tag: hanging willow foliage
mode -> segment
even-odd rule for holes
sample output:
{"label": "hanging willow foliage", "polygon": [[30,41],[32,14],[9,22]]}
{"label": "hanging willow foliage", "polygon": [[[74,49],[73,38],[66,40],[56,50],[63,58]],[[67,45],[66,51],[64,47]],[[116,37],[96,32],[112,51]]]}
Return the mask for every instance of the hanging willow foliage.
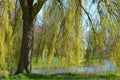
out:
{"label": "hanging willow foliage", "polygon": [[[80,5],[81,4],[78,0],[68,1],[70,0],[65,1],[67,2],[67,6],[64,2],[61,1],[59,2],[55,0],[52,0],[51,5],[49,5],[45,6],[43,11],[44,13],[43,17],[45,23],[44,23],[47,27],[46,26],[47,30],[45,34],[46,37],[47,35],[47,38],[45,38],[41,37],[40,40],[45,41],[45,44],[40,46],[47,46],[47,51],[48,49],[47,56],[48,63],[50,63],[52,59],[55,55],[60,59],[62,65],[65,67],[69,68],[74,67],[78,67],[82,66],[81,62],[82,62],[84,55],[83,43],[83,39],[82,18],[82,11]],[[39,50],[43,51],[46,47],[42,47],[43,50],[39,49]],[[38,53],[38,55],[44,53],[42,52],[40,53]]]}
{"label": "hanging willow foliage", "polygon": [[116,2],[117,5],[114,7],[117,7],[118,12],[117,10],[118,17],[117,18],[117,23],[115,25],[113,30],[114,30],[112,34],[113,36],[114,34],[114,46],[111,58],[112,58],[113,61],[115,61],[116,70],[117,74],[120,74],[120,48],[119,50],[120,46],[120,1],[118,0]]}
{"label": "hanging willow foliage", "polygon": [[6,67],[5,55],[6,57],[6,49],[4,40],[5,38],[3,27],[0,26],[0,58],[1,56],[0,61],[0,76],[6,76],[7,78],[8,74],[8,73],[6,69],[7,65]]}
{"label": "hanging willow foliage", "polygon": [[11,8],[13,7],[9,8],[10,5],[15,5],[10,3],[12,3],[12,1],[8,2],[10,1],[5,0],[3,1],[1,1],[1,6],[2,4],[1,11],[2,9],[1,13],[3,14],[0,15],[1,17],[0,16],[1,19],[0,24],[1,22],[0,29],[0,76],[4,76],[7,77],[9,73],[8,72],[8,71],[11,67],[11,63],[12,65],[11,60],[12,49],[13,41],[13,36],[12,35],[13,31],[10,23],[11,23],[10,19],[11,15],[10,17],[11,11],[13,8]]}
{"label": "hanging willow foliage", "polygon": [[80,60],[83,60],[83,56],[84,58],[83,53],[83,40],[82,42],[83,35],[82,22],[82,11],[81,7],[78,7],[82,4],[80,3],[82,2],[76,1],[76,5],[74,6],[76,6],[75,15],[75,26],[74,24],[75,28],[75,34],[76,32],[75,37],[75,56],[76,62],[76,66],[81,64],[82,61]]}
{"label": "hanging willow foliage", "polygon": [[100,15],[101,20],[101,24],[102,28],[106,31],[104,33],[106,34],[106,38],[105,43],[104,41],[105,46],[102,46],[106,48],[106,52],[111,56],[109,57],[112,61],[110,62],[114,62],[116,67],[116,72],[119,72],[120,70],[120,61],[119,63],[120,57],[120,48],[119,50],[120,46],[120,26],[119,28],[120,20],[120,14],[119,16],[120,12],[120,8],[119,4],[120,6],[120,1],[118,0],[114,1],[110,0],[105,0],[100,2],[103,2],[100,4],[99,2],[98,11]]}

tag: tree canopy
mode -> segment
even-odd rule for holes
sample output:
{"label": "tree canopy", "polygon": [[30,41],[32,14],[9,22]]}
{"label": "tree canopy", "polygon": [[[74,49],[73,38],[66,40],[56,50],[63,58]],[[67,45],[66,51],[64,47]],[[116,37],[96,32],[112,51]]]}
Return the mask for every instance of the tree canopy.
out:
{"label": "tree canopy", "polygon": [[[32,65],[31,65],[35,59],[37,63],[41,57],[41,56],[46,58],[47,60],[47,64],[49,65],[54,57],[57,57],[60,61],[61,65],[63,65],[63,67],[70,68],[78,68],[85,65],[84,62],[85,61],[89,62],[91,58],[92,59],[97,59],[101,60],[103,59],[107,59],[114,63],[115,63],[116,70],[119,74],[120,66],[120,61],[119,63],[120,57],[120,21],[120,1],[118,0],[90,0],[92,1],[86,0],[0,0],[0,76],[8,76],[9,73],[10,75],[10,70],[13,69],[17,69],[16,74],[27,72],[25,73],[31,73]],[[41,17],[37,15],[39,14],[40,10],[42,10],[42,15],[41,23],[43,24],[36,23],[41,19],[36,19]],[[91,9],[95,9],[95,13],[91,11],[93,10]]]}

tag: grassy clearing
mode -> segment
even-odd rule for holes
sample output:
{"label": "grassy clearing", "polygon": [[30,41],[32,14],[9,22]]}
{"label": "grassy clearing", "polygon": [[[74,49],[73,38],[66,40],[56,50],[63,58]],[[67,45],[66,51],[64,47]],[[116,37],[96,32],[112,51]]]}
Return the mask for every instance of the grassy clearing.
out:
{"label": "grassy clearing", "polygon": [[82,74],[75,74],[68,73],[64,74],[54,74],[50,75],[36,74],[28,74],[30,75],[23,74],[12,76],[11,76],[8,78],[0,78],[0,80],[120,80],[120,76],[118,76],[111,74],[104,75],[100,74],[84,74],[86,73]]}
{"label": "grassy clearing", "polygon": [[[33,69],[46,68],[46,67],[53,68],[59,67],[57,68],[61,67],[65,67],[65,65],[62,65],[59,58],[57,57],[53,57],[53,58],[50,64],[47,63],[47,58],[43,59],[45,60],[40,59],[37,64],[36,62],[35,64],[35,60],[33,58]],[[87,61],[86,61],[83,62],[84,67],[85,66],[103,66],[104,64],[104,63],[101,59],[101,61],[97,59],[91,59]]]}
{"label": "grassy clearing", "polygon": [[104,66],[104,64],[105,64],[103,60],[95,59],[89,59],[83,62],[84,64],[84,66]]}
{"label": "grassy clearing", "polygon": [[[23,74],[10,76],[7,78],[0,78],[0,80],[120,80],[120,76],[113,75],[116,73],[110,71],[109,72],[105,72],[101,73],[103,72],[99,73],[98,72],[90,73],[86,73],[88,72],[84,73],[86,72],[82,73],[70,73],[56,74],[50,74],[52,75],[44,74],[28,74],[30,75]],[[43,60],[39,60],[39,61],[38,63],[34,63],[33,61],[33,65],[34,69],[37,68],[43,68],[47,66],[53,68],[58,67],[62,67],[61,63],[60,65],[60,60],[58,58],[54,57],[49,65],[48,63],[47,65],[47,59]],[[91,65],[93,63],[97,65],[99,65],[98,63],[100,62],[97,60],[92,60],[90,61]],[[89,65],[88,63],[87,66]],[[102,62],[101,64],[103,64]]]}
{"label": "grassy clearing", "polygon": [[49,65],[47,62],[47,58],[43,59],[45,60],[40,59],[38,62],[38,63],[33,62],[33,69],[37,69],[47,67],[53,68],[57,67],[61,67],[63,65],[60,64],[60,60],[56,57],[54,57]]}

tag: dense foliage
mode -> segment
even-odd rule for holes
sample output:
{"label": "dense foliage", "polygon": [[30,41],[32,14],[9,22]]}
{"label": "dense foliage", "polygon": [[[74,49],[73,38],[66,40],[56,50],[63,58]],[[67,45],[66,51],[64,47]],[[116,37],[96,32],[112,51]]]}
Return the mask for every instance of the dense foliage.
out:
{"label": "dense foliage", "polygon": [[[55,57],[55,58],[59,59],[60,65],[65,68],[69,69],[70,68],[78,68],[84,65],[83,61],[87,61],[89,63],[91,59],[96,59],[101,60],[106,59],[111,61],[111,63],[115,64],[115,66],[117,74],[119,74],[120,68],[120,14],[120,0],[92,0],[90,5],[89,0],[84,0],[86,1],[80,0],[47,0],[46,3],[42,4],[42,16],[41,23],[43,24],[36,23],[41,19],[37,19],[41,17],[39,16],[35,16],[37,20],[33,20],[35,31],[34,38],[35,36],[34,45],[34,50],[32,56],[33,56],[32,61],[34,67],[34,61],[39,62],[39,60],[43,59],[43,62],[45,59],[47,64],[46,67],[47,67]],[[19,0],[0,0],[0,78],[1,76],[5,76],[7,77],[10,73],[10,71],[16,69],[17,67],[18,60],[20,53],[23,33],[23,19],[22,15],[24,10],[22,4],[20,8],[20,4]],[[92,5],[93,6],[96,6],[96,16],[94,16],[94,13],[88,9],[88,5],[90,9]],[[39,10],[39,5],[35,4],[35,3],[40,1],[35,1],[34,4],[36,10]],[[35,10],[34,10],[36,15],[37,14]],[[33,1],[35,0],[31,0],[29,1]]]}

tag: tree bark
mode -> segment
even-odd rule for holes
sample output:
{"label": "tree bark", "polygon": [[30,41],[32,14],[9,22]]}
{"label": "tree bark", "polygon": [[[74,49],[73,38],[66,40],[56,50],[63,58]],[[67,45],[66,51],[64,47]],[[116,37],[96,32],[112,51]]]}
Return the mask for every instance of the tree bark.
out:
{"label": "tree bark", "polygon": [[23,33],[22,42],[20,55],[19,59],[18,66],[17,70],[15,74],[23,73],[25,69],[26,73],[28,73],[28,75],[31,71],[31,57],[33,56],[31,56],[33,52],[34,38],[34,23],[33,25],[34,19],[42,7],[46,0],[38,0],[36,4],[33,5],[34,0],[20,0],[20,4],[22,9],[23,15],[22,14],[23,18]]}
{"label": "tree bark", "polygon": [[27,8],[23,10],[23,33],[22,42],[20,56],[19,60],[18,67],[16,74],[23,73],[25,69],[26,73],[30,73],[31,71],[31,56],[33,52],[34,38],[34,25],[33,27],[34,16],[32,14],[32,8]]}

